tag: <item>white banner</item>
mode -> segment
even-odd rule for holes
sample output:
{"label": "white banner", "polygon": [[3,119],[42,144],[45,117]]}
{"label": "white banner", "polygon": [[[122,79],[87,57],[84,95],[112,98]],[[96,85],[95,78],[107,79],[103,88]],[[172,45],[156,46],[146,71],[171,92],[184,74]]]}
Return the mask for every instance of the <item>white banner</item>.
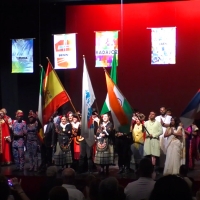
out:
{"label": "white banner", "polygon": [[70,69],[75,68],[77,67],[76,56],[76,34],[74,33],[70,34],[64,34],[54,35],[54,68],[57,69]]}
{"label": "white banner", "polygon": [[151,64],[175,64],[176,60],[176,27],[168,27],[166,28],[151,28],[151,45],[152,43],[151,50]]}

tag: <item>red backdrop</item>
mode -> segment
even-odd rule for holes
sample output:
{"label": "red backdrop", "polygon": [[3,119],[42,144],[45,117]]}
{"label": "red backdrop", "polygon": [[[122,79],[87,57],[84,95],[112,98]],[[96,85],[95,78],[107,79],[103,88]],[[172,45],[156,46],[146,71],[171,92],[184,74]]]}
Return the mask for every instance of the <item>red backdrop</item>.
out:
{"label": "red backdrop", "polygon": [[[64,71],[65,75],[65,86],[76,108],[81,110],[81,101],[82,75],[83,61],[82,56],[86,55],[86,61],[91,80],[97,100],[99,111],[101,109],[107,93],[104,72],[103,68],[95,68],[95,31],[100,31],[119,30],[119,55],[118,78],[118,86],[133,108],[136,108],[147,115],[151,109],[155,110],[159,112],[159,106],[164,105],[171,108],[174,115],[179,116],[183,110],[200,87],[199,75],[200,71],[200,1],[183,1],[181,2],[148,3],[117,5],[98,5],[66,6],[66,33],[77,33],[77,56],[78,68]],[[171,27],[173,26],[177,27],[176,31],[176,64],[172,65],[151,65],[151,30],[147,28],[156,27]]]}

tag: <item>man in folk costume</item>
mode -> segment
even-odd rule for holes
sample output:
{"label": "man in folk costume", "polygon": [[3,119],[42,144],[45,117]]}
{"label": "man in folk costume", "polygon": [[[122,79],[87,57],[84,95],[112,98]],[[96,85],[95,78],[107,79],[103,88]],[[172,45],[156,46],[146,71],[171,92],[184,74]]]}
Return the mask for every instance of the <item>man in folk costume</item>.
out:
{"label": "man in folk costume", "polygon": [[149,120],[144,123],[144,125],[146,129],[146,137],[144,145],[144,156],[146,156],[151,157],[152,163],[155,167],[156,161],[156,157],[157,159],[160,155],[160,149],[159,136],[163,134],[163,130],[160,122],[156,121],[155,118],[156,113],[153,111],[151,111],[149,116]]}
{"label": "man in folk costume", "polygon": [[10,130],[8,122],[5,118],[4,111],[2,110],[0,110],[0,165],[3,164],[10,164],[12,160],[11,156],[10,145],[11,139],[10,134]]}
{"label": "man in folk costume", "polygon": [[109,172],[109,165],[112,165],[114,161],[114,153],[113,140],[114,136],[113,125],[110,121],[110,117],[107,112],[107,114],[103,114],[102,117],[103,122],[100,124],[97,130],[96,137],[96,152],[95,156],[94,163],[99,165],[101,166],[100,173],[104,173],[105,172],[104,169],[106,166],[106,174],[110,173]]}
{"label": "man in folk costume", "polygon": [[16,120],[14,120],[12,128],[13,132],[13,137],[12,148],[14,160],[16,166],[16,170],[24,171],[24,160],[25,156],[24,149],[24,140],[27,133],[27,127],[26,122],[22,120],[23,116],[23,111],[19,110],[16,113]]}
{"label": "man in folk costume", "polygon": [[160,137],[160,142],[161,154],[159,160],[158,159],[159,163],[157,165],[161,167],[162,168],[164,168],[164,165],[166,157],[166,146],[167,140],[168,139],[164,138],[164,134],[167,128],[168,127],[170,126],[171,118],[171,116],[167,115],[167,109],[163,106],[161,107],[160,108],[160,115],[155,118],[156,120],[156,121],[160,122],[161,125],[163,130],[163,133]]}

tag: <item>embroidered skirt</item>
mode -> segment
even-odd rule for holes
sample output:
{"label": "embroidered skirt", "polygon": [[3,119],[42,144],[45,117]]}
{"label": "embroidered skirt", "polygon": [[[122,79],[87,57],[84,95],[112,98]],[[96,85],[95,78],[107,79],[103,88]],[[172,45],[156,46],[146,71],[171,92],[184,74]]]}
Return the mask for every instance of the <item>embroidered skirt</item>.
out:
{"label": "embroidered skirt", "polygon": [[71,150],[67,151],[62,151],[58,142],[57,143],[56,148],[56,152],[54,154],[54,161],[56,166],[63,166],[67,164],[71,164],[72,162],[72,157]]}

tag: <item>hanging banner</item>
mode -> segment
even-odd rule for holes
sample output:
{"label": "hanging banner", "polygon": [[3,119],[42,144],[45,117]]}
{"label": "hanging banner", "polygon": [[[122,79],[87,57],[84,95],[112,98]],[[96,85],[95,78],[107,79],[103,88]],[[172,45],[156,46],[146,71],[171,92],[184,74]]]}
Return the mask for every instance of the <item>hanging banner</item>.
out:
{"label": "hanging banner", "polygon": [[33,39],[12,39],[12,73],[33,73]]}
{"label": "hanging banner", "polygon": [[176,27],[168,27],[166,28],[151,28],[151,42],[152,46],[151,50],[151,64],[175,64],[176,60]]}
{"label": "hanging banner", "polygon": [[75,68],[77,67],[76,58],[76,34],[74,33],[70,34],[64,34],[54,35],[54,68],[57,69],[70,69]]}
{"label": "hanging banner", "polygon": [[96,33],[95,54],[96,58],[96,62],[95,66],[98,67],[111,67],[112,65],[112,61],[114,53],[115,51],[116,53],[116,59],[118,64],[118,31],[106,31],[100,32],[100,31],[98,32],[94,32]]}

